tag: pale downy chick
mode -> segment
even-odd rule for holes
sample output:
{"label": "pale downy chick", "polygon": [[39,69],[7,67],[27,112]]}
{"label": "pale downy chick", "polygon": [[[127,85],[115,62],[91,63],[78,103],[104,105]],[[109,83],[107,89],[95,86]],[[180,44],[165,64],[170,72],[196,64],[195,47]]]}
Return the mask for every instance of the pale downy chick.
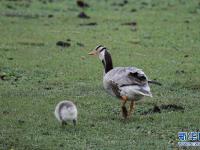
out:
{"label": "pale downy chick", "polygon": [[56,105],[56,106],[54,114],[55,114],[55,116],[59,122],[61,122],[62,125],[66,125],[68,121],[73,121],[74,126],[76,125],[77,121],[77,114],[78,114],[76,106],[73,102],[65,100],[60,102]]}

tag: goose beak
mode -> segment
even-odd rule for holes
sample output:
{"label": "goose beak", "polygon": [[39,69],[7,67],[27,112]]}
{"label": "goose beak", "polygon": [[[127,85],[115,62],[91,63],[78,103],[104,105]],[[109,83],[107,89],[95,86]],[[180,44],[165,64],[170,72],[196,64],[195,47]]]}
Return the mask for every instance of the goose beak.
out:
{"label": "goose beak", "polygon": [[97,55],[97,51],[95,50],[94,50],[90,52],[89,51],[88,55]]}

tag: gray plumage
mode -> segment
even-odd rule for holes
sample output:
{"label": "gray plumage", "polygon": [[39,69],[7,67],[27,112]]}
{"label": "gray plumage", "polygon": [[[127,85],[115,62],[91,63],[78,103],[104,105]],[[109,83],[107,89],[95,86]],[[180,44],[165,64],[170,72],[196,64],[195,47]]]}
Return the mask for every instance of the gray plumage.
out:
{"label": "gray plumage", "polygon": [[[117,67],[115,68],[114,68],[105,74],[103,78],[103,85],[107,92],[114,96],[120,97],[123,96],[127,96],[129,100],[138,100],[142,98],[144,96],[148,96],[152,97],[148,83],[148,79],[147,77],[142,70],[134,67]],[[116,92],[116,85],[118,88],[118,93]],[[112,86],[115,85],[115,87]],[[115,88],[115,91],[112,90],[114,90]]]}
{"label": "gray plumage", "polygon": [[67,124],[68,121],[73,121],[74,125],[76,125],[78,112],[77,111],[76,105],[73,102],[69,101],[65,101],[67,100],[63,101],[62,101],[57,104],[55,110],[54,114],[58,121],[62,123],[62,125]]}

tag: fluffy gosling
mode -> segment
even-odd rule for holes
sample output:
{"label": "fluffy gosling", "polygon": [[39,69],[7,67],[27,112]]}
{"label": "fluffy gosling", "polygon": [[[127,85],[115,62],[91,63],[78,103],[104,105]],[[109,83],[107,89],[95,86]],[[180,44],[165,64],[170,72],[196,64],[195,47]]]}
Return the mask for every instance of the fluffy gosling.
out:
{"label": "fluffy gosling", "polygon": [[73,121],[74,126],[76,125],[77,121],[77,114],[78,114],[76,106],[73,102],[65,100],[60,102],[56,105],[56,106],[54,114],[55,114],[55,116],[60,123],[61,121],[62,126],[67,124],[68,121]]}

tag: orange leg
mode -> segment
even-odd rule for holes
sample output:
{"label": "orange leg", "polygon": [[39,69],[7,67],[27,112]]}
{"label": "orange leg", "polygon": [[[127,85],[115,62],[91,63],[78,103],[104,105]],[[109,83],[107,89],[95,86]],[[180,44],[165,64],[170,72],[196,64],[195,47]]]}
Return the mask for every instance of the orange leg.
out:
{"label": "orange leg", "polygon": [[135,101],[133,99],[130,104],[130,107],[128,115],[129,117],[134,110],[135,108]]}
{"label": "orange leg", "polygon": [[127,101],[127,97],[125,96],[120,97],[122,98],[122,107],[121,105],[122,112],[122,116],[126,119],[128,115],[128,112],[125,105]]}

